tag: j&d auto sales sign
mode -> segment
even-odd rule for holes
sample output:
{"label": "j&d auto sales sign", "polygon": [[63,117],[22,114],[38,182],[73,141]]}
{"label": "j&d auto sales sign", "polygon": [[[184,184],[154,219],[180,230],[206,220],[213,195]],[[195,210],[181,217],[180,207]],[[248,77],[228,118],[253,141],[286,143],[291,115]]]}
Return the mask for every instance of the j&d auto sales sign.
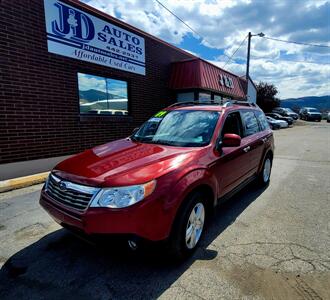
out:
{"label": "j&d auto sales sign", "polygon": [[145,46],[143,38],[110,23],[95,17],[71,6],[56,0],[44,0],[46,27],[47,32],[48,50],[49,52],[110,67],[135,73],[145,75]]}

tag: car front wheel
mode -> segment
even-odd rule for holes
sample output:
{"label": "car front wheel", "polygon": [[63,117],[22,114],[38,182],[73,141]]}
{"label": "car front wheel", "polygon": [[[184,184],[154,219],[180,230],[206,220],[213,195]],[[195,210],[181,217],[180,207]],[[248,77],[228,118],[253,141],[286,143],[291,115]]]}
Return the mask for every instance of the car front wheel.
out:
{"label": "car front wheel", "polygon": [[169,239],[169,250],[170,254],[177,259],[181,259],[191,254],[197,247],[199,243],[204,232],[206,218],[207,214],[206,207],[206,202],[204,198],[202,193],[197,192],[188,197],[182,207],[179,211],[173,226],[171,235]]}

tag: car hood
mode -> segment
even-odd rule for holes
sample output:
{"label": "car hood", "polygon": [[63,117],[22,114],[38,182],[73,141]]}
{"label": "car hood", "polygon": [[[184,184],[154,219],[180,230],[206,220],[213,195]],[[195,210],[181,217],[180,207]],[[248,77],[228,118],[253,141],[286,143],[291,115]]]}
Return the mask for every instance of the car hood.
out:
{"label": "car hood", "polygon": [[322,114],[318,112],[308,112],[309,115],[316,115],[320,116]]}
{"label": "car hood", "polygon": [[204,148],[181,147],[165,146],[158,144],[151,144],[134,142],[129,139],[120,140],[101,145],[69,158],[60,163],[54,168],[53,172],[62,178],[83,184],[97,186],[114,186],[131,185],[144,183],[161,176],[181,166],[186,165],[193,161],[198,152],[203,151]]}

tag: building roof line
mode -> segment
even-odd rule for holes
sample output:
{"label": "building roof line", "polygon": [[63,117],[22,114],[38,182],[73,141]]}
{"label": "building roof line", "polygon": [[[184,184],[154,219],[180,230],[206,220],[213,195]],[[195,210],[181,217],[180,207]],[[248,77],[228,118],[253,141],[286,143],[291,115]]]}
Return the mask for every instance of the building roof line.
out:
{"label": "building roof line", "polygon": [[198,60],[210,65],[225,72],[238,78],[240,78],[245,81],[247,81],[245,77],[244,79],[243,77],[233,73],[214,64],[200,57],[193,57],[195,58],[184,59],[179,61],[173,62],[171,63],[174,64],[186,63],[186,62]]}

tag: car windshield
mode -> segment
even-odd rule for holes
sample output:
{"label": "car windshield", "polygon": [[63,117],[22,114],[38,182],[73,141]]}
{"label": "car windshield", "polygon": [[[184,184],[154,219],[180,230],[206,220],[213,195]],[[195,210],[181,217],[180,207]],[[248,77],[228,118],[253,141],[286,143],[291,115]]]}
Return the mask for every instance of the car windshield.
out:
{"label": "car windshield", "polygon": [[286,111],[290,113],[294,113],[294,111],[292,109],[288,108],[286,108]]}
{"label": "car windshield", "polygon": [[308,110],[308,112],[318,112],[318,110],[314,108],[310,108],[306,110]]}
{"label": "car windshield", "polygon": [[141,142],[186,147],[197,147],[209,145],[211,139],[220,114],[220,112],[213,111],[191,110],[175,110],[173,111],[162,111],[158,113],[153,117],[143,124],[141,128],[136,133],[131,136],[132,140]]}

